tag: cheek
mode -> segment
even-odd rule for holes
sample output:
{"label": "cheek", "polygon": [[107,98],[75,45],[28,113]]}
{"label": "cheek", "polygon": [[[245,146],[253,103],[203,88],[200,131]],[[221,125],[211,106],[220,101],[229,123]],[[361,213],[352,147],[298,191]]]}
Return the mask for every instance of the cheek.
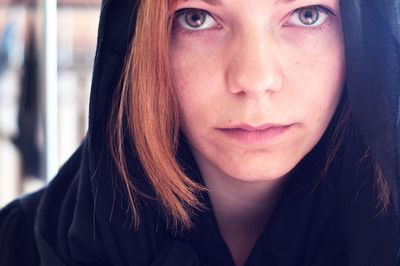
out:
{"label": "cheek", "polygon": [[326,55],[322,61],[318,65],[318,70],[321,74],[316,77],[316,81],[319,85],[315,90],[315,103],[317,103],[321,111],[321,119],[328,119],[329,121],[335,110],[339,100],[342,93],[344,81],[345,73],[345,62],[343,50],[339,44],[338,47],[333,47],[327,51]]}
{"label": "cheek", "polygon": [[200,94],[203,92],[194,88],[206,85],[207,79],[204,78],[210,73],[210,68],[214,68],[202,57],[199,57],[198,54],[192,53],[191,49],[185,48],[180,50],[179,47],[174,47],[170,52],[170,62],[171,66],[172,74],[173,85],[175,89],[177,94],[182,97],[186,94]]}
{"label": "cheek", "polygon": [[208,110],[208,116],[212,118],[212,114],[217,112],[212,108],[210,106],[215,108],[216,105],[209,105],[213,100],[213,96],[206,78],[208,73],[198,65],[203,63],[195,60],[191,56],[180,53],[175,55],[171,53],[173,57],[171,61],[172,77],[173,86],[178,100],[181,126],[186,135],[190,138],[191,134],[187,131],[193,128],[201,128],[194,125],[201,125],[206,121],[206,117],[202,115],[202,110]]}
{"label": "cheek", "polygon": [[345,73],[345,63],[343,43],[340,37],[338,40],[337,35],[333,35],[325,39],[319,46],[315,46],[313,50],[301,51],[294,49],[290,57],[291,62],[286,68],[288,72],[285,73],[286,84],[282,91],[286,89],[287,93],[285,99],[294,107],[289,109],[302,123],[302,132],[296,140],[296,146],[300,147],[307,146],[307,150],[311,149],[319,141],[329,124],[335,111],[341,96],[343,88]]}
{"label": "cheek", "polygon": [[170,52],[170,62],[172,73],[172,80],[176,95],[177,95],[181,113],[183,117],[199,116],[202,113],[208,117],[213,113],[217,113],[220,106],[217,99],[220,99],[221,92],[220,88],[223,87],[221,71],[224,68],[218,64],[217,54],[209,53],[206,54],[195,52],[187,46],[186,49],[179,49],[179,47],[174,47]]}
{"label": "cheek", "polygon": [[[291,85],[297,88],[298,101],[304,102],[304,105],[315,111],[315,114],[323,117],[331,115],[334,111],[341,95],[344,82],[345,72],[345,63],[343,41],[335,35],[335,38],[327,38],[324,45],[317,46],[314,50],[297,57],[295,66],[292,70],[292,81]],[[297,87],[294,83],[298,83]]]}

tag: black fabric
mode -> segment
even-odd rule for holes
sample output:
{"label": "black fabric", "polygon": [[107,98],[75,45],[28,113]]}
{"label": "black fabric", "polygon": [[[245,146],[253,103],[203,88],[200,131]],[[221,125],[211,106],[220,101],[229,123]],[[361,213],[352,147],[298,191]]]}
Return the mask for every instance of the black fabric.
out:
{"label": "black fabric", "polygon": [[356,122],[366,140],[370,146],[374,156],[380,163],[391,187],[393,200],[397,211],[399,211],[400,197],[399,185],[400,167],[400,50],[400,37],[398,33],[400,26],[400,10],[398,1],[360,1],[351,0],[343,1],[342,10],[346,51],[347,75],[347,90]]}
{"label": "black fabric", "polygon": [[40,94],[38,83],[38,54],[37,54],[35,34],[32,26],[28,29],[28,33],[27,47],[25,52],[21,86],[21,93],[19,101],[18,122],[18,133],[13,138],[13,142],[21,153],[24,176],[33,176],[38,178],[40,176],[39,169],[41,153],[39,149],[37,141],[38,137],[39,105],[39,92]]}
{"label": "black fabric", "polygon": [[16,200],[12,202],[0,212],[0,251],[0,265],[39,265],[40,262],[34,237],[33,226],[37,208],[43,189],[31,195]]}
{"label": "black fabric", "polygon": [[[341,4],[345,42],[347,79],[343,102],[348,97],[356,126],[362,134],[358,138],[348,137],[340,147],[324,180],[318,176],[324,166],[320,160],[326,153],[328,145],[327,140],[337,116],[318,145],[294,169],[278,203],[246,262],[246,266],[259,265],[315,265],[386,266],[399,265],[400,234],[398,197],[400,141],[399,136],[400,119],[399,115],[400,85],[399,15],[400,7],[396,1],[384,0],[343,0]],[[88,133],[82,144],[49,185],[40,191],[13,202],[0,211],[0,265],[179,265],[233,265],[233,260],[219,230],[207,192],[199,196],[207,209],[195,212],[193,229],[175,235],[166,230],[165,218],[156,201],[144,198],[139,202],[141,221],[138,231],[133,229],[124,196],[112,177],[116,172],[105,146],[106,127],[113,94],[119,80],[125,53],[134,28],[136,0],[103,0],[91,94]],[[380,164],[391,189],[391,205],[386,213],[380,214],[376,207],[376,193],[370,160],[361,160],[365,152],[365,141],[370,146],[372,155]],[[202,181],[194,159],[183,136],[181,136],[178,157],[188,175],[198,182]],[[129,153],[129,169],[133,180],[145,193],[152,194],[134,153]]]}

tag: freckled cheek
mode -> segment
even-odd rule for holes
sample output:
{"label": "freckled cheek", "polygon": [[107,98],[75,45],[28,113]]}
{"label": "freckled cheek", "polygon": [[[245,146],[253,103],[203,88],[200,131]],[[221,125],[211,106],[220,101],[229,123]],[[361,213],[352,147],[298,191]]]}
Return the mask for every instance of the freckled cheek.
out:
{"label": "freckled cheek", "polygon": [[343,89],[344,77],[344,61],[341,57],[341,50],[326,49],[324,52],[316,56],[309,57],[307,56],[294,58],[290,73],[288,73],[290,80],[286,87],[292,95],[294,94],[297,96],[289,99],[293,99],[293,106],[297,106],[297,113],[302,114],[304,121],[315,122],[314,126],[318,127],[325,126],[329,121],[334,112],[341,95]]}
{"label": "freckled cheek", "polygon": [[317,95],[320,103],[319,108],[316,113],[319,116],[317,117],[318,121],[323,121],[328,123],[332,117],[336,109],[342,93],[343,89],[343,84],[340,73],[340,69],[338,69],[336,75],[330,78],[326,79],[325,86],[321,90],[321,92]]}
{"label": "freckled cheek", "polygon": [[210,91],[221,86],[217,86],[218,80],[221,80],[220,67],[216,64],[217,60],[215,55],[200,56],[190,50],[190,51],[183,50],[175,53],[170,53],[170,61],[172,73],[173,84],[178,93],[189,94],[195,98],[205,98]]}
{"label": "freckled cheek", "polygon": [[182,121],[186,124],[195,119],[197,122],[210,120],[210,115],[212,118],[212,114],[217,112],[215,103],[216,99],[213,88],[215,87],[211,82],[213,79],[210,73],[202,69],[203,68],[185,56],[179,55],[170,60],[171,65],[173,86],[178,99],[179,107]]}
{"label": "freckled cheek", "polygon": [[327,28],[321,31],[315,30],[311,33],[303,33],[300,31],[286,31],[281,37],[283,41],[282,45],[283,45],[294,51],[295,51],[299,54],[310,57],[311,56],[323,56],[328,53],[333,54],[333,53],[337,54],[342,53],[343,48],[343,38],[341,30],[341,26],[338,24],[334,24],[336,25],[331,25]]}
{"label": "freckled cheek", "polygon": [[283,46],[285,58],[281,61],[285,71],[287,78],[297,77],[297,80],[302,80],[325,79],[329,76],[333,76],[339,73],[342,74],[344,67],[344,51],[343,44],[340,40],[328,38],[326,36],[325,40],[315,40],[313,38],[305,43],[290,44],[285,46]]}

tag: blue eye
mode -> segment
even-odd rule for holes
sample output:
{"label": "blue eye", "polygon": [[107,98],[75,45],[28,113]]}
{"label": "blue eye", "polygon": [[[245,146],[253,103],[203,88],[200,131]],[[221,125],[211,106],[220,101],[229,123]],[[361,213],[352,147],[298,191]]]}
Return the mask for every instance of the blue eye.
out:
{"label": "blue eye", "polygon": [[325,22],[326,19],[328,18],[329,14],[333,14],[330,10],[321,6],[309,6],[307,7],[303,7],[295,10],[292,14],[288,21],[289,23],[297,26],[308,27],[315,27],[320,25]]}
{"label": "blue eye", "polygon": [[204,30],[212,27],[216,25],[217,23],[207,11],[200,9],[181,9],[176,12],[175,16],[175,20],[179,25],[188,30]]}

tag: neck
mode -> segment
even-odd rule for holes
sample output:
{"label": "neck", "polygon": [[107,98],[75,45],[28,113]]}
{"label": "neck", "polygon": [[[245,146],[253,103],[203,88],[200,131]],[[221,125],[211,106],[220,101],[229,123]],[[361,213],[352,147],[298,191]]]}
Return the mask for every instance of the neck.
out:
{"label": "neck", "polygon": [[280,195],[285,178],[280,178],[272,180],[258,181],[242,181],[226,175],[210,167],[202,167],[202,163],[198,161],[199,167],[206,185],[209,190],[209,195],[218,224],[221,233],[231,253],[236,265],[243,265],[250,253],[257,239],[263,230],[268,219]]}

